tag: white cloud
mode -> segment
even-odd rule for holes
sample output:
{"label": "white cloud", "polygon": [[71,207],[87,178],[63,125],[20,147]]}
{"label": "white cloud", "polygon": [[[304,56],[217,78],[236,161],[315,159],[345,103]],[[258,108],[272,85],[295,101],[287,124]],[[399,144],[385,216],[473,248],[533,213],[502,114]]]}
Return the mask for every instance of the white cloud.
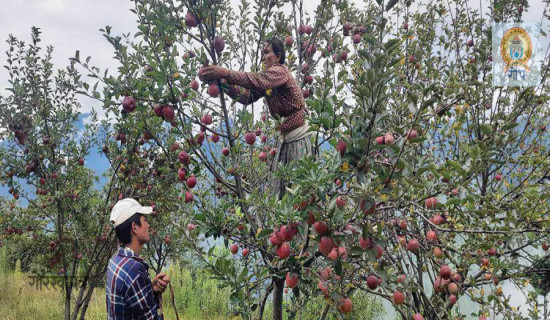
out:
{"label": "white cloud", "polygon": [[[109,25],[113,27],[113,32],[122,33],[136,30],[137,23],[134,14],[128,10],[133,7],[133,3],[128,1],[94,0],[2,0],[0,12],[0,62],[2,66],[6,64],[5,52],[9,49],[6,40],[10,34],[27,43],[31,40],[31,27],[35,26],[41,29],[42,48],[48,45],[54,46],[53,63],[56,69],[65,68],[69,63],[69,58],[74,56],[76,50],[80,50],[81,57],[92,56],[91,64],[103,68],[109,68],[110,72],[115,71],[118,64],[113,58],[113,50],[111,46],[102,35],[99,29]],[[94,106],[101,116],[102,112],[99,102],[89,99],[81,99],[83,113],[89,113]],[[8,85],[7,72],[0,72],[0,95],[8,94],[5,89]]]}

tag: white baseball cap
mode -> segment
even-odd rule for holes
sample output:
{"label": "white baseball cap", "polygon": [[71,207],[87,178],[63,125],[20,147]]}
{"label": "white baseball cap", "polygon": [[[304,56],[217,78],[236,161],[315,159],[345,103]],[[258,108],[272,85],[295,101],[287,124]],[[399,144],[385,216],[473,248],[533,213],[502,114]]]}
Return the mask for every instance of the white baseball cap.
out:
{"label": "white baseball cap", "polygon": [[115,227],[121,224],[136,213],[147,214],[151,214],[154,209],[150,206],[141,206],[138,201],[132,198],[126,198],[117,202],[112,209],[110,219],[110,221],[114,222]]}

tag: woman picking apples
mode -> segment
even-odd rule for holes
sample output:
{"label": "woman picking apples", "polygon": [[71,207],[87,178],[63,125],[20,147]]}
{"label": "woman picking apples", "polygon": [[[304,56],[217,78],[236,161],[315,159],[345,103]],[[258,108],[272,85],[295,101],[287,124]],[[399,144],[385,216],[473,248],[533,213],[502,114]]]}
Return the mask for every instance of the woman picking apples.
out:
{"label": "woman picking apples", "polygon": [[[229,85],[225,92],[234,99],[245,105],[250,104],[265,96],[270,113],[276,119],[282,118],[282,122],[276,128],[280,134],[277,151],[271,166],[271,172],[276,171],[279,163],[286,164],[298,158],[312,154],[312,146],[308,131],[309,126],[305,118],[306,108],[302,91],[297,82],[284,64],[285,60],[285,49],[282,41],[276,37],[263,42],[262,59],[264,69],[260,72],[254,72],[232,71],[217,65],[205,66],[198,76],[204,81],[213,81],[225,79]],[[273,179],[272,194],[281,199],[285,191],[285,182],[277,178]]]}

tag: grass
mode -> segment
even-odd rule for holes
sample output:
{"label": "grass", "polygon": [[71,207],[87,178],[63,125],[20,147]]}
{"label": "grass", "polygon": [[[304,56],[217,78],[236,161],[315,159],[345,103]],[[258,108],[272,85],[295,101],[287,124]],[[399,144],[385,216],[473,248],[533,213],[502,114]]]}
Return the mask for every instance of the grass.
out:
{"label": "grass", "polygon": [[[0,249],[0,319],[8,320],[63,319],[64,297],[62,290],[49,288],[40,290],[30,284],[32,279],[20,270],[19,264],[15,264],[15,271],[7,265],[6,250]],[[208,278],[207,274],[199,269],[188,269],[177,263],[170,266],[166,273],[171,277],[174,291],[176,305],[180,320],[227,320],[242,319],[238,317],[233,317],[228,314],[230,293],[228,289],[220,289],[216,281]],[[356,293],[354,299],[354,310],[349,319],[363,320],[370,319],[384,319],[379,316],[384,314],[382,306],[373,296],[362,293]],[[102,286],[95,289],[85,318],[92,320],[106,320],[105,290]],[[318,319],[320,310],[324,308],[325,302],[322,297],[318,296],[313,298],[307,305],[302,320],[309,320]],[[169,288],[163,296],[163,313],[166,320],[176,320],[175,313],[173,308]],[[271,305],[267,304],[264,319],[271,319]],[[332,316],[326,319],[334,319]]]}
{"label": "grass", "polygon": [[[60,289],[45,288],[39,289],[31,285],[32,279],[27,275],[21,272],[18,263],[13,271],[9,269],[6,260],[6,250],[0,250],[0,319],[7,320],[63,319],[64,301],[64,294]],[[210,279],[202,271],[195,274],[175,264],[167,273],[171,276],[179,315],[181,320],[220,320],[232,319],[224,314],[228,309],[227,305],[229,294],[222,289],[217,288],[216,282]],[[95,320],[106,320],[105,290],[102,286],[95,289],[86,314],[86,319]],[[174,310],[170,300],[170,295],[168,291],[163,296],[163,311],[166,320],[176,319]]]}

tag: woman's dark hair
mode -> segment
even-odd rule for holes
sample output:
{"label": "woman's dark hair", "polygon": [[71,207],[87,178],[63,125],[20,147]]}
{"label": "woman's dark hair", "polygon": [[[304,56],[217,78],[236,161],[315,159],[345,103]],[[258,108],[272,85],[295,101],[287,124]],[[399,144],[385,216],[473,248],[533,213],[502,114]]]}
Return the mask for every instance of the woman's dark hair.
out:
{"label": "woman's dark hair", "polygon": [[276,56],[280,54],[280,57],[279,61],[280,65],[285,63],[285,49],[284,44],[281,39],[280,39],[276,37],[273,37],[266,40],[265,39],[265,43],[267,43],[271,44],[273,51]]}
{"label": "woman's dark hair", "polygon": [[123,244],[129,244],[131,241],[131,233],[132,223],[136,223],[139,226],[141,226],[141,220],[140,222],[141,215],[140,213],[136,213],[119,225],[115,227],[115,233],[118,240]]}

